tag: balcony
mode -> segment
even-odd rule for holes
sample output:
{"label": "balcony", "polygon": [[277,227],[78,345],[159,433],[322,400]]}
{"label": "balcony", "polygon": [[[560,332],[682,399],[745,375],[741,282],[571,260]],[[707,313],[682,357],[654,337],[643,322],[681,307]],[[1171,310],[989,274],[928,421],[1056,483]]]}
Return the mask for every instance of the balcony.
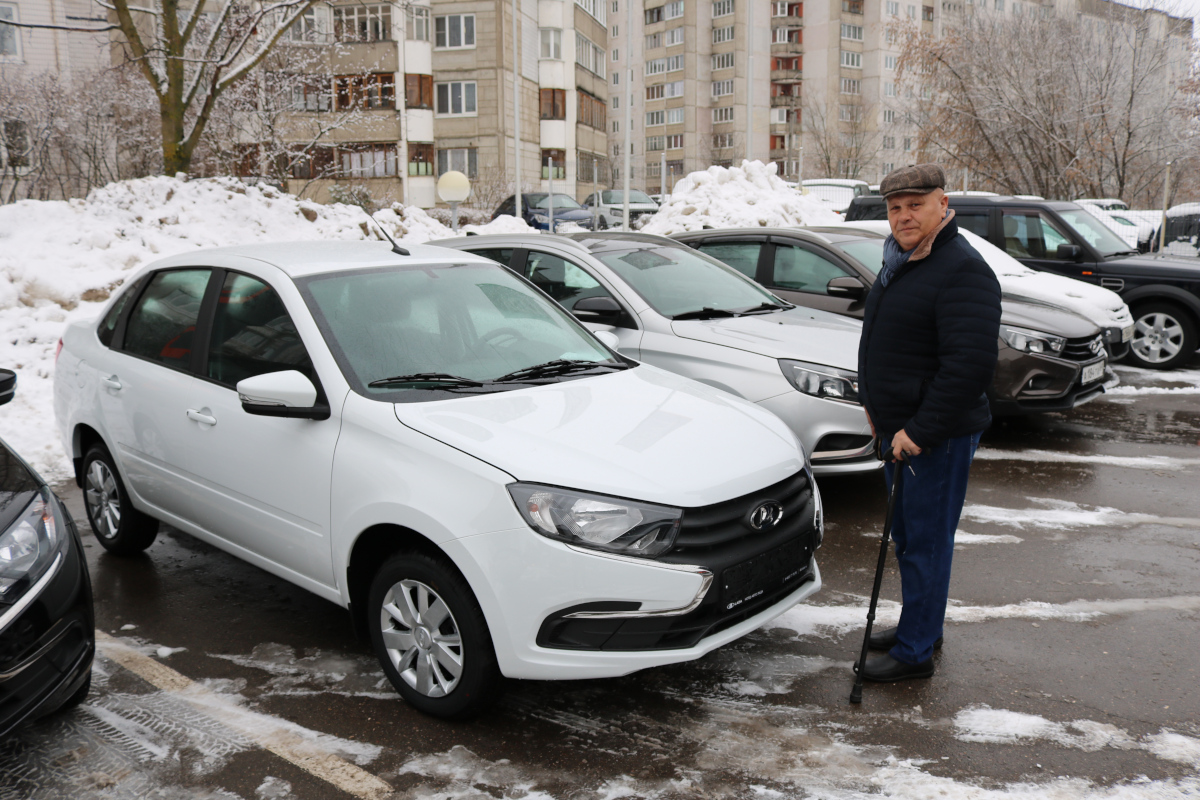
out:
{"label": "balcony", "polygon": [[791,69],[772,69],[770,73],[770,80],[774,83],[791,84],[802,82],[802,71]]}
{"label": "balcony", "polygon": [[803,44],[800,42],[794,42],[774,43],[771,44],[771,55],[776,56],[803,55]]}
{"label": "balcony", "polygon": [[770,24],[771,28],[803,28],[803,16],[785,16],[771,17]]}
{"label": "balcony", "polygon": [[801,105],[801,96],[773,96],[771,99],[771,108],[799,108]]}

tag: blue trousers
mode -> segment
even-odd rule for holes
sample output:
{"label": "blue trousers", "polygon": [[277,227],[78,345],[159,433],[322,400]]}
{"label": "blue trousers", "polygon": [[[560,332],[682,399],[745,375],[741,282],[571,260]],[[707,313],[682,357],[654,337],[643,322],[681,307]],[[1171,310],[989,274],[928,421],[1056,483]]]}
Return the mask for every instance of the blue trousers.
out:
{"label": "blue trousers", "polygon": [[[889,654],[898,661],[911,664],[923,663],[932,656],[934,642],[942,635],[948,597],[955,534],[965,499],[969,469],[981,436],[977,433],[951,439],[909,458],[911,471],[906,467],[894,514],[893,535],[901,579],[903,604],[897,632],[897,643]],[[885,478],[889,494],[897,465],[887,461],[885,465]],[[883,441],[883,453],[891,450],[891,436]]]}

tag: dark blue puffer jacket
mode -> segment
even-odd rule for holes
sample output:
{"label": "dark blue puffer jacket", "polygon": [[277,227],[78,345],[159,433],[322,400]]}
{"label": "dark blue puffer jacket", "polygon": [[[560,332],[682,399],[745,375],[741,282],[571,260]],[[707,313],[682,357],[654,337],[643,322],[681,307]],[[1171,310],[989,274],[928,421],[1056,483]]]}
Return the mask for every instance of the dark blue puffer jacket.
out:
{"label": "dark blue puffer jacket", "polygon": [[885,287],[876,280],[866,300],[859,352],[859,393],[879,435],[891,436],[903,428],[917,445],[924,449],[955,437],[983,431],[992,421],[986,395],[997,361],[1001,291],[994,273],[974,248],[958,232],[957,223],[951,218],[935,238],[928,257],[903,263]]}

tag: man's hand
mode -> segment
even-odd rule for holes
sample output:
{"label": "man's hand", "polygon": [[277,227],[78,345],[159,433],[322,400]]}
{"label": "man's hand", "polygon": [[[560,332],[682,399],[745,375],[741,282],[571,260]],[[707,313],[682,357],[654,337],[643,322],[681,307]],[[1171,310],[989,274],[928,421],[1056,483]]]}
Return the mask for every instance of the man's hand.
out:
{"label": "man's hand", "polygon": [[911,455],[920,455],[922,451],[909,437],[906,432],[902,429],[892,438],[892,459],[896,461],[900,460],[902,455],[906,456]]}

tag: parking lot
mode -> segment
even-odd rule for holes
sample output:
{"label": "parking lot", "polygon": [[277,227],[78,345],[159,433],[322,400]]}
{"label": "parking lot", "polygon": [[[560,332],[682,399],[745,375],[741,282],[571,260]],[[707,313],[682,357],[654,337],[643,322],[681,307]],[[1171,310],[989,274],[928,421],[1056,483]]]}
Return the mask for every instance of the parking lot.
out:
{"label": "parking lot", "polygon": [[[514,798],[973,797],[1185,797],[1200,792],[1200,670],[1195,637],[1200,609],[1200,355],[1184,370],[1163,374],[1121,368],[1119,389],[1070,413],[998,421],[983,439],[960,528],[946,639],[933,680],[867,686],[861,707],[847,702],[885,507],[878,476],[821,479],[828,531],[818,559],[826,586],[810,601],[763,629],[698,661],[604,681],[514,683],[496,708],[475,722],[451,725],[414,712],[392,691],[368,646],[356,639],[343,609],[169,528],[140,558],[115,559],[84,533],[94,586],[99,644],[91,695],[80,709],[30,725],[0,745],[0,798],[333,798],[344,797]],[[880,625],[896,619],[899,584],[893,568],[886,580]],[[84,520],[80,490],[68,485],[59,490],[77,519]]]}

